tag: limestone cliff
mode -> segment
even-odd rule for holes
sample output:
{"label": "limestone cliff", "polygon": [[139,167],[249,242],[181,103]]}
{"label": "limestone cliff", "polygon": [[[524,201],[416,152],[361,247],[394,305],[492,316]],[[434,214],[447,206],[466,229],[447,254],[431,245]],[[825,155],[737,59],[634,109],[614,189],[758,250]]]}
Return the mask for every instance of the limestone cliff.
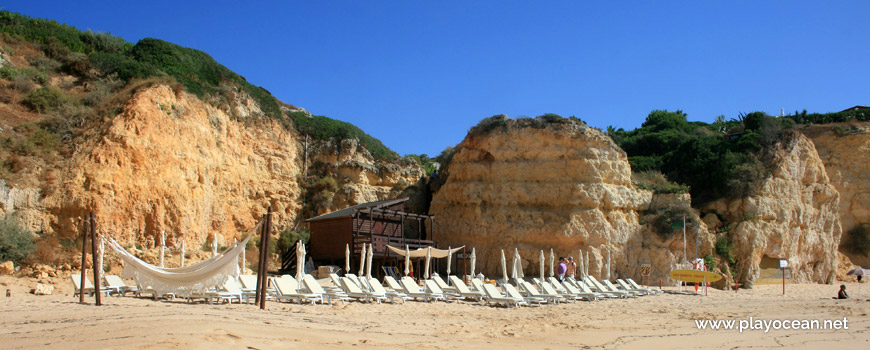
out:
{"label": "limestone cliff", "polygon": [[781,259],[787,259],[791,270],[792,281],[829,283],[833,281],[837,267],[837,248],[842,233],[838,214],[840,197],[837,191],[830,182],[824,166],[812,142],[801,133],[794,133],[778,146],[769,163],[770,176],[763,181],[756,193],[748,197],[730,200],[724,199],[708,204],[704,210],[715,212],[727,222],[738,222],[729,234],[738,255],[737,279],[751,286],[758,277],[763,264]]}
{"label": "limestone cliff", "polygon": [[[840,194],[839,213],[843,232],[847,232],[861,225],[870,225],[870,123],[859,123],[828,125],[813,125],[800,129],[804,134],[811,138],[825,167],[831,183]],[[860,265],[870,266],[870,257],[860,254],[856,254],[846,247],[840,249],[854,262]],[[843,244],[847,241],[844,237]]]}
{"label": "limestone cliff", "polygon": [[496,116],[496,123],[503,124],[489,131],[473,130],[458,146],[446,174],[447,180],[434,195],[430,212],[436,216],[436,239],[441,247],[467,245],[478,250],[478,269],[491,276],[501,276],[500,249],[508,251],[518,248],[528,273],[537,273],[539,251],[553,249],[558,256],[578,256],[578,249],[592,253],[590,272],[594,275],[605,276],[604,264],[610,251],[614,275],[638,277],[640,262],[662,261],[656,273],[665,274],[677,255],[682,255],[682,244],[656,244],[660,249],[653,250],[645,247],[644,236],[654,236],[639,223],[640,212],[648,209],[652,192],[636,189],[631,183],[631,171],[626,155],[607,135],[575,119],[564,119],[555,122],[531,121],[532,127],[526,120],[507,120]]}
{"label": "limestone cliff", "polygon": [[[197,247],[213,233],[219,233],[219,244],[227,245],[242,232],[251,229],[270,203],[276,213],[275,226],[286,227],[294,219],[298,206],[295,200],[299,193],[295,178],[299,171],[296,140],[293,134],[274,121],[264,119],[249,127],[242,119],[250,112],[237,107],[233,117],[187,93],[177,93],[166,85],[139,90],[127,103],[119,115],[92,133],[73,155],[56,188],[45,197],[44,205],[49,215],[44,224],[47,231],[54,230],[61,236],[74,235],[79,225],[78,218],[93,208],[104,232],[126,243],[147,243],[146,247],[152,246],[161,231],[166,230],[168,245],[176,246],[180,237],[184,237],[189,247]],[[256,109],[256,103],[248,103],[247,108]]]}
{"label": "limestone cliff", "polygon": [[113,237],[154,263],[161,230],[167,232],[167,246],[178,248],[183,236],[191,259],[216,232],[219,245],[226,246],[254,226],[269,205],[273,205],[273,234],[296,224],[301,218],[303,188],[299,183],[304,167],[314,163],[321,172],[315,178],[329,177],[337,180],[339,187],[322,211],[330,211],[354,204],[393,197],[423,176],[422,170],[416,163],[376,161],[356,139],[314,142],[306,145],[296,132],[273,119],[262,118],[257,103],[241,93],[230,107],[218,108],[192,95],[165,85],[139,89],[114,117],[96,123],[75,145],[74,153],[51,172],[55,178],[31,188],[17,188],[0,181],[0,213],[15,213],[30,230],[67,241],[73,240],[82,231],[82,216],[93,210],[101,232]]}

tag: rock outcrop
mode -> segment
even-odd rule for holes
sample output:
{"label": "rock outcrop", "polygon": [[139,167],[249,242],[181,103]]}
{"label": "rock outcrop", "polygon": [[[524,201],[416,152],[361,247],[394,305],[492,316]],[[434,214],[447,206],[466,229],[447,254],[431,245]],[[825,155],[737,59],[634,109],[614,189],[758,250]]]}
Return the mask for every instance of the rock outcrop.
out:
{"label": "rock outcrop", "polygon": [[94,209],[100,230],[124,243],[142,243],[146,249],[159,243],[160,232],[166,230],[168,246],[178,246],[180,237],[184,237],[189,250],[200,245],[216,231],[219,235],[219,244],[226,246],[236,237],[253,228],[270,203],[277,214],[273,219],[277,227],[287,227],[299,209],[296,200],[299,190],[295,179],[299,172],[296,137],[275,121],[260,120],[247,125],[237,110],[233,117],[189,94],[175,91],[168,86],[160,85],[138,91],[127,103],[120,114],[94,131],[78,147],[61,176],[60,183],[43,201],[51,223],[45,228],[55,231],[59,237],[75,237],[81,226],[79,218]]}
{"label": "rock outcrop", "polygon": [[769,164],[770,176],[763,181],[756,193],[748,197],[732,200],[721,200],[708,204],[704,212],[714,211],[727,222],[739,222],[730,233],[738,258],[737,279],[749,286],[759,277],[762,264],[780,259],[788,259],[793,282],[808,282],[831,283],[836,275],[837,263],[837,247],[840,241],[841,229],[839,218],[839,194],[829,180],[822,162],[812,142],[801,133],[796,133],[780,144]]}
{"label": "rock outcrop", "polygon": [[424,174],[419,165],[413,162],[405,162],[393,163],[374,159],[366,148],[356,139],[344,139],[312,142],[309,149],[307,162],[311,171],[316,171],[322,176],[328,176],[335,179],[338,187],[331,197],[319,206],[316,214],[322,214],[354,205],[369,202],[394,198],[408,186],[416,184]]}
{"label": "rock outcrop", "polygon": [[606,134],[575,119],[564,119],[554,122],[532,121],[533,126],[523,126],[526,120],[502,120],[495,120],[503,125],[482,133],[476,128],[459,144],[446,173],[446,181],[434,195],[430,212],[435,215],[436,240],[442,247],[466,245],[477,249],[478,270],[490,276],[501,276],[500,249],[505,249],[507,253],[518,247],[527,274],[537,274],[539,251],[552,249],[560,256],[577,256],[580,249],[591,254],[589,272],[597,276],[606,276],[605,264],[609,251],[613,276],[639,277],[639,263],[659,262],[655,273],[666,274],[676,257],[682,255],[682,244],[658,243],[655,249],[645,247],[647,241],[660,240],[639,223],[640,212],[648,209],[652,192],[636,189],[631,183],[631,170],[626,155]]}
{"label": "rock outcrop", "polygon": [[[840,195],[839,212],[843,232],[848,232],[861,225],[870,225],[870,123],[862,122],[828,125],[812,125],[800,130],[811,138],[824,165],[831,184],[836,188]],[[860,265],[870,266],[870,257],[860,254],[854,254],[850,248],[841,246],[841,251],[849,256],[852,261]],[[845,237],[842,243],[847,244]]]}

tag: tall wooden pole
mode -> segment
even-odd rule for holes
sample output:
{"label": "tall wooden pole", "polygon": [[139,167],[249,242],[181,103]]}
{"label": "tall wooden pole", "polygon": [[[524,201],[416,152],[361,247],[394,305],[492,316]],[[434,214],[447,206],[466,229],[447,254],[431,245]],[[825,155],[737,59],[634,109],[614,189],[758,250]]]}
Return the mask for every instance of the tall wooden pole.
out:
{"label": "tall wooden pole", "polygon": [[259,252],[258,256],[258,260],[257,281],[255,295],[255,305],[259,304],[261,292],[262,281],[264,277],[262,271],[262,265],[264,251],[263,246],[263,239],[265,230],[266,220],[266,215],[264,214],[262,218],[262,225],[259,230],[260,238],[260,243],[258,247]]}
{"label": "tall wooden pole", "polygon": [[82,237],[82,254],[81,261],[80,284],[80,288],[79,292],[80,296],[80,303],[84,303],[84,298],[83,291],[86,284],[86,265],[87,247],[88,237],[90,234],[90,220],[84,220],[84,231]]}
{"label": "tall wooden pole", "polygon": [[260,310],[265,310],[266,298],[266,290],[268,285],[266,275],[268,260],[269,238],[271,231],[271,219],[272,215],[271,204],[268,208],[266,218],[266,224],[264,232],[263,241],[264,252],[263,257],[262,266],[263,276],[263,284],[261,289],[260,306]]}
{"label": "tall wooden pole", "polygon": [[[94,261],[98,255],[97,246],[97,234],[95,228],[95,216],[92,211],[90,214],[90,223],[91,237],[92,255]],[[99,306],[101,305],[101,288],[100,269],[95,265],[92,270],[94,271],[95,298],[96,305]]]}

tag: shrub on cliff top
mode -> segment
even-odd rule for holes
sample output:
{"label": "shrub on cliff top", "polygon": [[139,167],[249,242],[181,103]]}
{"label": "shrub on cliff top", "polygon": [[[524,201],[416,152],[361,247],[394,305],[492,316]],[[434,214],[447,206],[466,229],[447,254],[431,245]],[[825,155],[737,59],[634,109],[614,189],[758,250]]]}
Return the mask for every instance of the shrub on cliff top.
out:
{"label": "shrub on cliff top", "polygon": [[0,220],[0,261],[12,261],[18,263],[22,262],[30,255],[34,248],[34,242],[32,234],[21,225],[15,218],[10,215],[4,215]]}
{"label": "shrub on cliff top", "polygon": [[358,139],[361,143],[375,159],[384,160],[391,160],[395,159],[399,156],[387,147],[379,140],[369,135],[354,125],[349,123],[333,119],[323,116],[310,115],[302,111],[289,112],[289,117],[291,118],[300,134],[307,135],[316,140],[343,139]]}

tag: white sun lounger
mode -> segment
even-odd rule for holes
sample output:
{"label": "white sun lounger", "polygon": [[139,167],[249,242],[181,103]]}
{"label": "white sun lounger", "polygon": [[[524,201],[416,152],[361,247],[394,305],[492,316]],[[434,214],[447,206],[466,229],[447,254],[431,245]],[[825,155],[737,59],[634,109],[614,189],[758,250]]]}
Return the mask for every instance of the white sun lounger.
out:
{"label": "white sun lounger", "polygon": [[326,291],[314,277],[309,274],[304,274],[302,282],[303,286],[307,289],[309,293],[314,294],[318,294],[327,299],[326,302],[331,304],[332,299],[337,299],[343,302],[350,299],[347,294],[339,291]]}
{"label": "white sun lounger", "polygon": [[[73,296],[77,296],[81,293],[82,289],[81,284],[81,274],[74,274],[70,277],[74,287],[74,292]],[[90,294],[88,295],[93,297],[94,293],[95,287],[91,281],[85,276],[85,286],[82,292]],[[107,297],[112,290],[108,288],[101,288],[99,293],[105,293]]]}
{"label": "white sun lounger", "polygon": [[130,286],[125,283],[119,276],[115,275],[105,275],[104,278],[107,288],[112,289],[115,293],[120,294],[124,297],[129,291],[134,293],[138,291],[138,288],[135,286]]}
{"label": "white sun lounger", "polygon": [[472,298],[479,301],[483,298],[483,292],[475,291],[471,291],[462,280],[455,276],[449,276],[449,278],[453,284],[456,289],[457,293],[462,297],[471,299]]}
{"label": "white sun lounger", "polygon": [[614,285],[608,280],[603,280],[604,285],[610,290],[613,291],[619,291],[628,293],[629,296],[637,297],[638,296],[643,296],[644,294],[643,292],[639,291],[628,290],[622,289]]}
{"label": "white sun lounger", "polygon": [[[446,282],[438,276],[432,276],[431,278],[438,286],[442,291],[449,293],[454,293],[456,292],[456,288],[451,286],[448,286]],[[454,277],[452,276],[448,276],[448,278],[450,277]]]}
{"label": "white sun lounger", "polygon": [[[541,290],[541,294],[545,295],[558,297],[563,298],[557,301],[565,301],[570,298],[570,299],[575,300],[575,296],[567,296],[560,293],[548,282],[544,281],[540,284]],[[532,287],[534,286],[529,286]]]}
{"label": "white sun lounger", "polygon": [[585,292],[579,289],[569,282],[563,283],[562,285],[567,289],[569,293],[583,299],[591,301],[598,300],[599,296],[595,293],[591,292]]}
{"label": "white sun lounger", "polygon": [[561,301],[565,301],[565,298],[558,293],[548,293],[539,291],[535,286],[530,283],[525,281],[520,281],[520,287],[525,295],[530,297],[541,298],[546,300],[550,303],[557,303]]}
{"label": "white sun lounger", "polygon": [[627,283],[621,279],[617,279],[616,281],[618,286],[622,288],[622,290],[630,291],[640,293],[644,295],[653,295],[654,293],[645,289],[641,290],[636,289],[631,286]]}
{"label": "white sun lounger", "polygon": [[646,290],[653,293],[654,294],[662,293],[664,291],[654,289],[652,288],[645,288],[637,284],[634,280],[630,278],[626,278],[626,280],[625,280],[628,284],[636,289],[641,290]]}
{"label": "white sun lounger", "polygon": [[443,298],[445,302],[449,302],[451,298],[452,299],[456,299],[460,298],[458,294],[445,293],[438,285],[436,282],[430,279],[424,281],[424,291],[430,295],[439,296]]}
{"label": "white sun lounger", "polygon": [[612,294],[617,296],[621,298],[632,297],[635,295],[625,291],[616,291],[612,290],[601,283],[596,279],[592,276],[588,276],[586,280],[596,287],[600,292]]}
{"label": "white sun lounger", "polygon": [[551,303],[549,299],[542,298],[530,296],[523,296],[513,285],[509,284],[505,284],[501,287],[503,287],[508,297],[515,298],[520,298],[525,301],[527,305],[538,304],[538,305]]}
{"label": "white sun lounger", "polygon": [[400,299],[403,303],[411,297],[405,294],[392,289],[388,290],[375,278],[371,278],[368,282],[369,285],[372,290],[372,292],[385,295],[386,297],[390,299],[391,303],[395,303],[395,299]]}
{"label": "white sun lounger", "polygon": [[341,277],[341,282],[343,287],[344,287],[348,297],[355,298],[362,301],[369,302],[373,300],[379,303],[383,300],[386,300],[386,296],[383,294],[376,293],[364,291],[347,277]]}
{"label": "white sun lounger", "polygon": [[319,300],[322,304],[324,301],[322,295],[319,295],[311,293],[300,293],[298,290],[298,284],[293,278],[281,276],[283,277],[271,278],[271,284],[275,287],[276,293],[275,297],[279,300],[295,300],[300,304],[307,300],[314,304]]}
{"label": "white sun lounger", "polygon": [[423,290],[421,290],[415,281],[409,277],[405,276],[407,277],[403,277],[400,283],[403,288],[403,292],[409,296],[416,299],[419,298],[423,298],[425,302],[429,302],[429,299],[439,300],[440,299],[445,299],[444,295],[436,295],[428,293]]}
{"label": "white sun lounger", "polygon": [[518,298],[508,297],[503,295],[498,291],[494,285],[490,284],[482,284],[481,287],[484,291],[485,295],[485,301],[489,304],[496,304],[500,303],[504,304],[509,307],[514,306],[525,305],[529,305],[523,298]]}
{"label": "white sun lounger", "polygon": [[390,276],[386,276],[385,275],[384,280],[387,285],[387,287],[392,289],[398,292],[402,292],[404,291],[404,287],[402,287],[400,283],[392,277]]}

